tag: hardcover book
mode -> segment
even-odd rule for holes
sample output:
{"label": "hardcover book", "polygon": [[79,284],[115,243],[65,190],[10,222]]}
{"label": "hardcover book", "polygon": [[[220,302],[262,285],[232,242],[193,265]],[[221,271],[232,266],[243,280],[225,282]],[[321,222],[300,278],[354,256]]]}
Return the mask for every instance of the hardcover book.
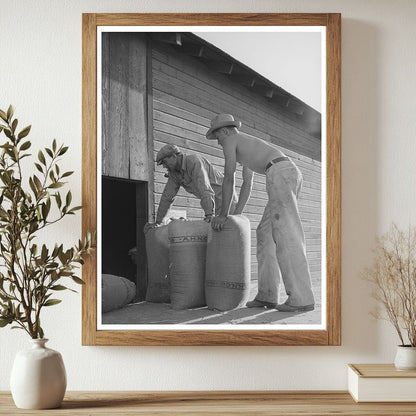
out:
{"label": "hardcover book", "polygon": [[356,402],[416,402],[416,371],[402,371],[396,370],[394,364],[348,364],[348,388],[351,395]]}

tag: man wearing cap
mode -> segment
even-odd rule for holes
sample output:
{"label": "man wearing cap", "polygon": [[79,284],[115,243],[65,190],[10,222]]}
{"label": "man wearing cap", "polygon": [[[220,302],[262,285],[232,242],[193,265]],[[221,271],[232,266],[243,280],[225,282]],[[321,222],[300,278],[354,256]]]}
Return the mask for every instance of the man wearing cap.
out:
{"label": "man wearing cap", "polygon": [[[196,154],[183,154],[176,145],[166,144],[161,148],[157,154],[156,159],[157,164],[162,166],[168,170],[168,180],[163,191],[159,205],[156,218],[156,224],[161,224],[176,196],[181,186],[188,192],[200,199],[201,206],[205,213],[205,221],[210,222],[214,214],[218,214],[220,210],[222,199],[222,188],[223,174],[218,170],[205,158]],[[228,203],[232,212],[237,198],[235,193],[231,197]]]}
{"label": "man wearing cap", "polygon": [[[297,202],[302,183],[302,174],[295,164],[279,150],[261,139],[240,132],[241,122],[235,120],[231,114],[219,114],[211,122],[211,126],[205,137],[210,140],[216,140],[222,146],[225,160],[223,187],[223,202],[219,215],[211,220],[212,229],[221,231],[227,219],[231,198],[234,188],[234,176],[237,162],[243,165],[243,182],[237,206],[241,213],[249,197],[252,184],[253,172],[266,175],[266,186],[268,201],[262,218],[257,229],[258,292],[254,300],[247,303],[246,307],[261,307],[274,308],[286,312],[309,311],[314,309],[314,298],[311,286],[310,272],[306,256],[305,237],[299,214]],[[278,304],[279,283],[282,278],[288,298],[284,304]]]}

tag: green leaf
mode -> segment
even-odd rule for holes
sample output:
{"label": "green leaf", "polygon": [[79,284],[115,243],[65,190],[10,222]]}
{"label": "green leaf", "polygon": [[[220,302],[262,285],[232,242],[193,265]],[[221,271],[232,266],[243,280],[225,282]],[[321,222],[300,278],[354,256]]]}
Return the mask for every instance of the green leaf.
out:
{"label": "green leaf", "polygon": [[66,260],[65,253],[62,252],[64,251],[59,251],[58,253],[58,257],[61,263],[64,264],[65,264],[67,259]]}
{"label": "green leaf", "polygon": [[57,274],[55,269],[53,270],[51,270],[50,275],[50,281],[53,282],[54,282],[54,281],[59,279],[59,276]]}
{"label": "green leaf", "polygon": [[64,178],[69,176],[73,174],[75,172],[73,171],[67,171],[69,172],[65,172],[62,176],[61,178]]}
{"label": "green leaf", "polygon": [[79,210],[82,209],[82,206],[76,206],[72,208],[71,208],[70,212],[74,212]]}
{"label": "green leaf", "polygon": [[48,255],[48,250],[45,244],[43,244],[42,247],[41,254],[41,258],[42,262],[45,262]]}
{"label": "green leaf", "polygon": [[12,139],[12,135],[11,131],[7,128],[4,129],[4,134],[5,134],[7,138]]}
{"label": "green leaf", "polygon": [[35,184],[38,191],[41,191],[42,189],[42,184],[38,177],[35,175],[33,175],[34,184]]}
{"label": "green leaf", "polygon": [[46,221],[48,215],[50,210],[50,206],[47,206],[49,205],[44,203],[41,207],[42,211],[42,218]]}
{"label": "green leaf", "polygon": [[55,285],[50,288],[52,290],[59,291],[65,290],[69,289],[65,286],[61,285],[57,284],[59,285]]}
{"label": "green leaf", "polygon": [[53,151],[52,153],[51,149],[47,148],[45,148],[46,153],[52,158],[53,158]]}
{"label": "green leaf", "polygon": [[43,153],[40,149],[38,153],[38,158],[41,163],[46,166],[46,161]]}
{"label": "green leaf", "polygon": [[40,339],[44,338],[44,332],[40,325],[38,327],[38,332],[39,338],[42,338]]}
{"label": "green leaf", "polygon": [[67,207],[71,204],[72,200],[72,196],[71,191],[68,191],[67,195],[66,196],[66,205]]}
{"label": "green leaf", "polygon": [[68,148],[69,147],[62,147],[59,152],[58,156],[61,156],[67,152]]}
{"label": "green leaf", "polygon": [[57,148],[56,139],[54,139],[52,145],[53,152],[56,152],[56,146]]}
{"label": "green leaf", "polygon": [[72,276],[71,279],[76,283],[82,285],[86,284],[85,283],[83,280],[76,276]]}
{"label": "green leaf", "polygon": [[56,305],[62,302],[62,300],[56,299],[49,299],[42,305],[46,307],[47,306],[51,306]]}
{"label": "green leaf", "polygon": [[38,191],[35,185],[32,177],[29,178],[29,183],[30,187],[36,198],[37,198]]}
{"label": "green leaf", "polygon": [[55,242],[55,245],[51,256],[53,257],[51,258],[55,258],[57,256],[59,247],[58,246]]}
{"label": "green leaf", "polygon": [[13,120],[12,124],[11,128],[12,126],[12,132],[14,133],[17,127],[18,123],[18,119],[16,118],[17,119]]}
{"label": "green leaf", "polygon": [[54,195],[55,197],[58,208],[60,208],[62,206],[62,202],[61,197],[59,193],[57,193]]}
{"label": "green leaf", "polygon": [[7,317],[9,318],[0,318],[0,327],[4,327],[8,325],[12,322],[13,322],[13,318],[11,317]]}
{"label": "green leaf", "polygon": [[24,151],[30,148],[31,146],[31,142],[29,141],[27,141],[23,143],[20,148],[20,151]]}
{"label": "green leaf", "polygon": [[47,196],[48,194],[46,191],[42,190],[39,194],[39,198],[41,199]]}
{"label": "green leaf", "polygon": [[31,129],[31,125],[28,126],[21,130],[22,131],[18,134],[18,138],[19,140],[27,136],[29,133]]}
{"label": "green leaf", "polygon": [[63,252],[63,244],[61,244],[58,248],[58,255],[62,254]]}
{"label": "green leaf", "polygon": [[44,173],[43,170],[42,166],[38,163],[34,162],[36,163],[34,163],[36,167],[38,170],[39,171],[42,173]]}
{"label": "green leaf", "polygon": [[30,156],[32,155],[25,153],[27,154],[20,155],[20,160],[22,160],[22,159]]}
{"label": "green leaf", "polygon": [[10,105],[7,111],[7,121],[11,121],[11,117],[12,118],[14,113],[14,109],[12,105]]}
{"label": "green leaf", "polygon": [[60,188],[66,184],[62,182],[57,182],[53,183],[47,187],[53,189]]}
{"label": "green leaf", "polygon": [[30,233],[32,234],[36,231],[38,230],[39,226],[40,225],[36,222],[31,222],[29,228]]}
{"label": "green leaf", "polygon": [[6,123],[7,121],[7,114],[2,110],[0,110],[0,118],[4,120]]}

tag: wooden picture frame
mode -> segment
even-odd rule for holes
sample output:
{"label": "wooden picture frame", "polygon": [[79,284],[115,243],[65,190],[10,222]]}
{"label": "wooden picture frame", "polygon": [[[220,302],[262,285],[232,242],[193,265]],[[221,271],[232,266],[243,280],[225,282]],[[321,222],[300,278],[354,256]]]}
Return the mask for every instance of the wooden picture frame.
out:
{"label": "wooden picture frame", "polygon": [[138,345],[189,346],[294,345],[341,345],[341,294],[340,290],[341,256],[341,162],[340,154],[341,145],[341,51],[341,15],[336,13],[306,14],[126,14],[96,14],[83,14],[82,21],[82,158],[83,167],[82,184],[82,203],[83,207],[82,226],[83,233],[97,228],[97,144],[100,139],[97,135],[97,27],[104,26],[188,26],[190,32],[194,26],[320,26],[326,29],[326,126],[326,208],[326,306],[326,324],[324,329],[316,330],[301,329],[297,330],[265,330],[261,329],[245,330],[234,329],[194,330],[173,329],[153,330],[97,330],[97,254],[90,256],[85,262],[82,273],[85,284],[82,291],[82,345]]}

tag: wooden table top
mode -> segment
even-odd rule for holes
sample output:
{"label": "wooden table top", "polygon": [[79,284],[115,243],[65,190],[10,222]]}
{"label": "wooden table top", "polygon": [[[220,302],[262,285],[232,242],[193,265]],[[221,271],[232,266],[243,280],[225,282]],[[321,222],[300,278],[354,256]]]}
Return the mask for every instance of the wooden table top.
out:
{"label": "wooden table top", "polygon": [[194,415],[209,416],[216,415],[220,416],[229,415],[261,415],[274,416],[313,415],[317,416],[334,415],[354,415],[383,416],[416,415],[416,403],[356,403],[347,392],[331,391],[298,391],[294,392],[252,391],[226,392],[222,391],[198,392],[186,392],[176,391],[174,392],[67,392],[61,408],[43,411],[17,409],[9,392],[0,392],[0,415],[37,415],[41,414],[49,416],[70,415],[76,416],[83,415],[111,415],[115,416],[138,415],[166,415],[173,416]]}

